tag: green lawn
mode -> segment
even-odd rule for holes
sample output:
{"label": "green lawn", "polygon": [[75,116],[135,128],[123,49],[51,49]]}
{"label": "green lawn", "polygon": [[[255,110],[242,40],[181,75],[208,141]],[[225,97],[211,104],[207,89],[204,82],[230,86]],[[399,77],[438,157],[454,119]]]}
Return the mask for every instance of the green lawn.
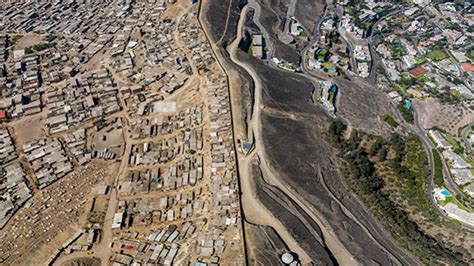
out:
{"label": "green lawn", "polygon": [[[469,164],[471,165],[471,168],[474,168],[474,162],[470,157],[466,157],[464,160]],[[470,171],[472,172],[470,173],[473,173],[474,176],[474,169]]]}
{"label": "green lawn", "polygon": [[398,108],[403,117],[405,121],[411,124],[415,123],[414,122],[414,117],[412,109],[408,110],[405,107],[405,103],[403,102],[399,104]]}
{"label": "green lawn", "polygon": [[467,57],[474,61],[474,49],[472,50],[470,50],[466,55]]}
{"label": "green lawn", "polygon": [[450,94],[457,99],[461,101],[463,100],[463,97],[458,91],[454,90],[450,90]]}
{"label": "green lawn", "polygon": [[48,49],[53,47],[54,45],[50,43],[40,43],[42,44],[37,44],[32,46],[33,50],[38,51],[40,51]]}
{"label": "green lawn", "polygon": [[247,54],[251,56],[253,56],[253,45],[250,45],[247,51]]}
{"label": "green lawn", "polygon": [[405,95],[407,90],[409,87],[404,84],[400,83],[393,83],[393,85],[397,92],[398,92],[402,95]]}
{"label": "green lawn", "polygon": [[327,69],[331,68],[334,68],[335,66],[336,65],[332,62],[325,62],[320,65],[324,66],[322,67]]}
{"label": "green lawn", "polygon": [[421,75],[421,76],[415,78],[418,82],[422,84],[426,83],[430,81],[430,78],[426,77],[425,75]]}
{"label": "green lawn", "polygon": [[330,90],[329,93],[328,100],[330,103],[334,103],[335,97],[335,92],[332,90]]}
{"label": "green lawn", "polygon": [[446,58],[447,56],[445,52],[441,50],[434,50],[428,53],[427,52],[427,57],[435,61],[440,61]]}
{"label": "green lawn", "polygon": [[392,127],[397,127],[398,125],[398,124],[394,118],[390,115],[388,114],[384,114],[383,116],[383,120],[389,125]]}
{"label": "green lawn", "polygon": [[457,153],[463,153],[464,149],[462,147],[451,135],[447,134],[443,134],[443,135],[448,142],[453,146],[453,151]]}
{"label": "green lawn", "polygon": [[321,100],[322,96],[322,89],[318,89],[317,92],[316,97],[318,102],[322,102],[322,98]]}
{"label": "green lawn", "polygon": [[14,42],[15,42],[22,38],[24,36],[22,35],[14,35],[12,39]]}
{"label": "green lawn", "polygon": [[450,197],[446,197],[444,201],[439,201],[438,203],[442,206],[446,205],[448,203],[452,203],[456,205],[461,209],[465,211],[470,212],[470,210],[460,202],[457,198],[453,196],[448,196]]}
{"label": "green lawn", "polygon": [[320,60],[324,60],[326,56],[329,52],[327,49],[323,49],[319,50],[318,52],[316,52],[314,57],[316,58],[314,59]]}
{"label": "green lawn", "polygon": [[381,13],[385,11],[385,9],[381,7],[378,7],[374,8],[374,10],[377,14]]}
{"label": "green lawn", "polygon": [[426,59],[421,57],[417,57],[416,59],[415,57],[416,64],[419,65],[424,63],[425,61],[426,63]]}
{"label": "green lawn", "polygon": [[50,43],[40,43],[42,44],[37,44],[30,47],[28,47],[24,49],[26,54],[30,54],[34,52],[32,51],[36,51],[39,52],[54,47],[54,45]]}
{"label": "green lawn", "polygon": [[434,174],[434,181],[436,185],[440,187],[443,186],[444,181],[442,169],[442,164],[441,157],[437,149],[432,149],[434,160],[435,173]]}

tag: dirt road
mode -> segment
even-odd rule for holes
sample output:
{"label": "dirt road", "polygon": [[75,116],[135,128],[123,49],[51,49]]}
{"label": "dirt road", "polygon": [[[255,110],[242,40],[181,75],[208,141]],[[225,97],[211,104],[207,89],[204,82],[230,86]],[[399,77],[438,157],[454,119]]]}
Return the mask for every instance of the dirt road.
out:
{"label": "dirt road", "polygon": [[[247,6],[243,8],[240,18],[237,33],[237,37],[228,49],[232,61],[247,71],[251,76],[255,83],[254,110],[249,127],[252,127],[255,134],[255,142],[256,148],[248,155],[244,158],[239,160],[240,175],[244,213],[252,218],[253,212],[257,209],[266,213],[270,212],[264,207],[261,204],[255,196],[254,189],[251,184],[249,172],[251,167],[250,163],[257,153],[261,160],[265,177],[270,177],[271,181],[280,189],[285,192],[288,196],[299,204],[312,219],[316,222],[323,232],[324,240],[335,257],[340,264],[354,265],[355,261],[353,257],[339,241],[332,231],[315,215],[315,211],[310,209],[289,191],[287,187],[280,182],[279,179],[274,176],[269,169],[265,159],[265,153],[261,136],[261,132],[260,113],[263,107],[261,99],[262,89],[260,80],[252,68],[245,63],[238,60],[236,56],[238,44],[242,35],[242,28],[247,10]],[[257,224],[266,224],[272,226],[282,237],[289,246],[295,241],[286,237],[287,230],[281,227],[281,223],[270,214],[264,217],[259,216]],[[304,253],[299,255],[303,258],[308,256]]]}

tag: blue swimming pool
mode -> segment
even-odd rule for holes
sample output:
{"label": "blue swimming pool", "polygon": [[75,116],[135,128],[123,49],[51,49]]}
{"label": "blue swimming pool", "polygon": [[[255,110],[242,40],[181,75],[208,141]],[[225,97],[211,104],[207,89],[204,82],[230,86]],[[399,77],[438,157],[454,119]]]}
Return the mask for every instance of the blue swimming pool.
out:
{"label": "blue swimming pool", "polygon": [[441,191],[441,194],[445,196],[451,196],[451,194],[447,189],[446,191],[445,189]]}

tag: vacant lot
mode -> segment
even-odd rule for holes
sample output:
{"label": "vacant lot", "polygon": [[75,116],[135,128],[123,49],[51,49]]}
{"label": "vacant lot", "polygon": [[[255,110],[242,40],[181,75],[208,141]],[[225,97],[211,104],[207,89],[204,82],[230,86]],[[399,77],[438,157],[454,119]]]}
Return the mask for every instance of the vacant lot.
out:
{"label": "vacant lot", "polygon": [[11,122],[10,124],[14,129],[17,145],[18,147],[22,147],[23,144],[44,138],[45,137],[45,133],[43,129],[45,118],[46,113],[44,112],[38,114],[27,116],[18,120]]}
{"label": "vacant lot", "polygon": [[423,128],[428,129],[434,127],[439,127],[454,136],[458,136],[458,130],[464,127],[474,121],[474,113],[470,110],[460,105],[446,104],[442,104],[435,99],[431,98],[426,98],[428,99],[414,101],[414,107],[418,113],[420,124]]}
{"label": "vacant lot", "polygon": [[99,258],[91,257],[93,258],[89,258],[83,257],[85,258],[80,258],[72,259],[61,264],[61,266],[100,266],[101,264],[101,262]]}
{"label": "vacant lot", "polygon": [[41,42],[43,38],[41,36],[35,35],[25,35],[19,39],[15,45],[14,49],[17,50],[24,49],[28,47],[32,46]]}
{"label": "vacant lot", "polygon": [[123,133],[122,129],[112,125],[113,126],[108,126],[95,133],[93,138],[92,147],[93,150],[102,151],[107,150],[120,156],[123,152],[124,146],[124,140]]}

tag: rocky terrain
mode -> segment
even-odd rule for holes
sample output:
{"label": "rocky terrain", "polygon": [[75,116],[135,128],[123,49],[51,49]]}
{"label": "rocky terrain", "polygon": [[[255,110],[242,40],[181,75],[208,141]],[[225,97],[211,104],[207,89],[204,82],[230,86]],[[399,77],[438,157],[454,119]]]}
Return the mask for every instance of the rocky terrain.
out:
{"label": "rocky terrain", "polygon": [[63,263],[62,266],[97,266],[101,265],[100,259],[94,257],[90,258],[85,257],[83,258],[72,259]]}
{"label": "rocky terrain", "polygon": [[336,83],[340,89],[340,96],[338,100],[338,112],[340,116],[350,122],[351,126],[371,134],[387,136],[393,129],[387,123],[383,121],[381,117],[386,114],[397,117],[397,111],[394,106],[389,100],[381,91],[376,89],[365,82],[359,80],[353,81],[343,78],[337,78]]}
{"label": "rocky terrain", "polygon": [[299,21],[308,32],[313,33],[316,28],[315,18],[315,14],[321,15],[324,11],[325,6],[321,1],[305,0],[297,0],[295,7],[295,17],[297,17]]}
{"label": "rocky terrain", "polygon": [[[281,181],[299,194],[318,216],[335,234],[345,247],[356,260],[365,264],[376,263],[382,264],[403,263],[413,264],[417,262],[404,251],[398,248],[363,207],[346,189],[340,178],[333,150],[325,139],[328,117],[323,110],[312,103],[311,96],[313,85],[310,80],[296,74],[291,74],[276,70],[242,52],[237,52],[238,59],[247,63],[255,70],[262,83],[263,106],[265,106],[261,113],[264,145],[269,164]],[[320,227],[302,210],[290,205],[291,200],[282,207],[285,197],[284,193],[263,182],[257,182],[257,194],[261,202],[289,229],[307,230],[318,232]],[[316,253],[307,254],[317,262],[329,263],[333,262],[332,251],[324,247],[324,240],[316,242],[305,234],[294,231],[294,234],[302,248]],[[281,2],[275,6],[270,3],[266,8],[262,8],[262,23],[270,31],[272,36],[276,36],[281,21],[269,18],[270,14],[282,16],[285,11]],[[375,100],[366,104],[373,114],[373,120],[377,119],[378,115],[388,111],[378,109],[384,104],[374,104]],[[299,57],[294,48],[289,46],[280,50],[277,43],[275,51],[281,51],[295,58]],[[210,25],[211,38],[219,39],[217,26]],[[349,103],[344,109],[348,113],[358,108],[358,103]],[[249,237],[250,245],[266,245],[258,241],[252,243]],[[361,121],[353,122],[367,128],[369,121],[364,126]],[[212,11],[206,16],[210,19],[216,12]],[[304,227],[289,223],[305,223]],[[227,59],[227,53],[222,52],[223,58]],[[295,214],[302,218],[295,220]],[[323,243],[319,248],[315,243]],[[227,32],[236,32],[229,28]],[[231,12],[238,13],[237,6],[236,10]],[[240,100],[233,99],[233,103]]]}
{"label": "rocky terrain", "polygon": [[255,225],[247,223],[246,226],[247,237],[249,242],[255,243],[255,245],[249,246],[247,252],[248,250],[249,263],[252,265],[258,264],[265,265],[276,265],[280,263],[279,254],[284,253],[287,249],[286,245],[280,238],[273,228],[267,226],[263,226]]}
{"label": "rocky terrain", "polygon": [[[334,155],[332,149],[325,139],[325,129],[328,118],[322,110],[313,105],[310,99],[311,83],[295,75],[290,75],[261,66],[255,67],[259,71],[265,85],[264,96],[265,108],[262,114],[262,122],[264,130],[264,143],[270,163],[283,181],[290,186],[300,195],[304,195],[305,200],[315,208],[326,221],[331,221],[331,227],[353,256],[359,261],[367,263],[374,262],[385,264],[399,261],[410,260],[410,257],[399,256],[394,258],[388,254],[405,254],[391,240],[370,216],[361,205],[346,189],[340,178],[336,163],[337,159]],[[265,76],[272,79],[265,80]]]}
{"label": "rocky terrain", "polygon": [[[287,228],[290,233],[300,245],[308,254],[315,264],[333,265],[337,263],[326,245],[319,226],[293,201],[277,188],[265,182],[262,173],[257,165],[253,165],[252,172],[258,199],[269,209],[271,209],[275,217]],[[247,232],[251,246],[256,247],[260,250],[260,246],[266,243],[258,241],[258,237],[252,234],[252,232]],[[276,249],[274,253],[277,256],[282,254],[284,250],[280,248],[280,250]],[[257,255],[256,260],[260,259]]]}
{"label": "rocky terrain", "polygon": [[424,122],[420,125],[424,128],[427,129],[435,127],[438,127],[454,135],[458,135],[461,129],[467,125],[474,120],[474,112],[470,109],[468,109],[462,106],[451,104],[443,104],[431,98],[429,99],[419,100],[415,102],[415,106],[419,112],[420,120]]}

